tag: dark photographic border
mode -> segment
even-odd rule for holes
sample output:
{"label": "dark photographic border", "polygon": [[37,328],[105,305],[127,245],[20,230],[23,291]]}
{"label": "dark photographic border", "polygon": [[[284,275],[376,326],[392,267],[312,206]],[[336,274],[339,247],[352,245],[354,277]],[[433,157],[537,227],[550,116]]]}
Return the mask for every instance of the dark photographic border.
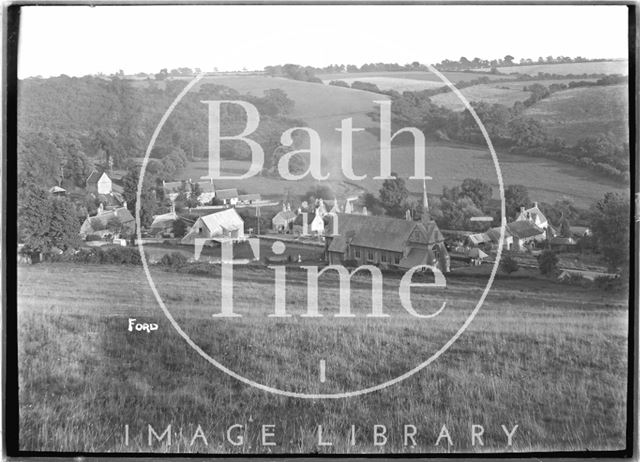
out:
{"label": "dark photographic border", "polygon": [[17,154],[18,50],[20,27],[20,11],[23,6],[48,6],[89,5],[97,2],[73,0],[42,3],[22,0],[3,6],[3,53],[4,57],[3,76],[3,116],[2,196],[3,200],[2,227],[2,294],[4,330],[3,395],[4,457],[49,459],[54,458],[115,458],[150,459],[206,458],[227,459],[249,458],[288,459],[335,458],[355,459],[376,458],[412,459],[421,458],[444,459],[523,459],[527,458],[546,459],[614,458],[619,459],[638,459],[638,398],[637,394],[638,368],[638,260],[640,216],[640,197],[637,180],[640,173],[637,162],[639,153],[637,142],[637,55],[638,27],[637,4],[631,1],[591,2],[566,1],[562,2],[487,1],[477,2],[454,0],[448,2],[369,0],[363,2],[330,0],[324,1],[279,0],[262,2],[254,0],[189,1],[185,4],[174,1],[107,1],[98,3],[99,6],[125,6],[196,5],[406,5],[625,5],[628,9],[628,76],[630,171],[630,205],[629,218],[634,224],[632,238],[629,243],[630,254],[633,258],[629,270],[628,367],[626,448],[621,450],[601,451],[571,451],[437,454],[432,453],[390,454],[282,454],[183,454],[147,452],[61,452],[21,450],[19,443],[17,304],[17,260],[15,251],[17,240],[16,228],[17,216],[16,190]]}

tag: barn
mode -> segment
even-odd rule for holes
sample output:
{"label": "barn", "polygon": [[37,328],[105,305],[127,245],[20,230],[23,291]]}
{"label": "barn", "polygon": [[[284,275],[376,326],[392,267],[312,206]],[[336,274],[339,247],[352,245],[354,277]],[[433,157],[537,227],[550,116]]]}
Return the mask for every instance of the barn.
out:
{"label": "barn", "polygon": [[244,230],[244,222],[235,209],[231,208],[222,211],[200,217],[196,221],[189,231],[180,242],[183,244],[194,244],[196,238],[220,240],[232,239],[236,241],[245,239]]}

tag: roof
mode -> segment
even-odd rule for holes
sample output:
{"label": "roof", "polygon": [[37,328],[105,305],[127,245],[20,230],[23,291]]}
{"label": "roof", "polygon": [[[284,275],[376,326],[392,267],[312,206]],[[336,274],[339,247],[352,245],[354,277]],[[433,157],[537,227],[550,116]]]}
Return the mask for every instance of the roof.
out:
{"label": "roof", "polygon": [[213,183],[210,179],[209,181],[201,181],[193,183],[194,185],[197,184],[199,188],[202,193],[212,193],[216,191]]}
{"label": "roof", "polygon": [[542,229],[533,223],[525,220],[517,221],[508,224],[507,227],[510,233],[515,237],[521,239],[539,235],[545,233]]}
{"label": "roof", "polygon": [[54,186],[48,190],[50,191],[48,192],[53,193],[57,193],[66,192],[66,190],[65,189],[58,186]]}
{"label": "roof", "polygon": [[123,224],[130,223],[134,222],[134,218],[128,210],[128,209],[124,207],[120,207],[115,209],[109,210],[94,216],[87,218],[88,219],[93,229],[93,224],[96,220],[100,222],[105,227],[111,219],[115,218],[119,220]]}
{"label": "roof", "polygon": [[467,239],[472,242],[471,243],[475,244],[479,244],[486,243],[491,241],[491,238],[486,234],[488,233],[474,233],[476,234],[471,234],[467,236]]}
{"label": "roof", "polygon": [[576,242],[573,238],[569,237],[554,237],[549,240],[549,244],[552,245],[576,245]]}
{"label": "roof", "polygon": [[261,200],[261,195],[259,194],[242,194],[244,195],[239,195],[238,198],[239,200],[244,202],[249,201],[257,201]]}
{"label": "roof", "polygon": [[[420,222],[387,217],[346,214],[333,214],[338,220],[338,233],[349,241],[349,245],[372,248],[397,252],[402,252],[409,241],[415,242],[427,245],[439,242],[444,240],[435,222],[428,223],[426,227]],[[340,243],[335,237],[329,247],[329,251],[339,251]],[[331,232],[333,225],[329,224]]]}
{"label": "roof", "polygon": [[230,208],[213,214],[203,216],[199,218],[207,227],[212,232],[218,228],[222,228],[225,230],[235,230],[244,228],[244,223],[242,219],[234,209]]}
{"label": "roof", "polygon": [[[494,227],[487,231],[486,234],[494,243],[498,243],[500,236],[500,227]],[[505,226],[505,229],[504,238],[512,237],[512,235],[509,230],[509,226]]]}
{"label": "roof", "polygon": [[150,229],[163,229],[172,225],[178,218],[177,214],[174,212],[170,212],[168,213],[155,216],[151,225]]}
{"label": "roof", "polygon": [[280,220],[285,221],[290,221],[295,219],[296,217],[296,213],[291,211],[281,211],[275,215],[272,219],[272,223],[273,222]]}
{"label": "roof", "polygon": [[221,200],[226,199],[238,198],[238,193],[236,188],[231,188],[233,189],[222,189],[217,191],[216,194],[216,198]]}
{"label": "roof", "polygon": [[93,170],[89,176],[86,181],[87,186],[92,185],[96,185],[103,176],[104,176],[108,179],[109,179],[108,175],[104,172],[101,173],[95,170]]}
{"label": "roof", "polygon": [[165,192],[178,192],[184,187],[186,191],[190,191],[190,184],[187,182],[178,181],[174,181],[172,182],[163,182],[163,188]]}
{"label": "roof", "polygon": [[547,219],[540,209],[538,207],[536,202],[532,208],[526,209],[522,212],[519,212],[518,216],[515,221],[523,220],[527,219],[527,213],[530,217],[534,221],[538,216],[541,222],[547,221]]}
{"label": "roof", "polygon": [[466,256],[468,256],[474,258],[487,258],[489,254],[487,254],[480,249],[476,248],[470,249]]}
{"label": "roof", "polygon": [[572,234],[577,235],[584,235],[590,233],[590,228],[585,226],[570,226],[570,230]]}

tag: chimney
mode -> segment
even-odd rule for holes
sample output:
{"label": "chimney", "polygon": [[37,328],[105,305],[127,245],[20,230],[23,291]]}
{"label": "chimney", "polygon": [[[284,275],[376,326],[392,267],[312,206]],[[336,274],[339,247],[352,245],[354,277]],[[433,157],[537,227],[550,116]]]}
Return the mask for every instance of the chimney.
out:
{"label": "chimney", "polygon": [[537,208],[538,206],[538,202],[536,202],[538,201],[534,202],[534,207]]}
{"label": "chimney", "polygon": [[362,209],[362,215],[366,215],[364,216],[368,215],[367,208],[365,205]]}
{"label": "chimney", "polygon": [[98,214],[101,214],[104,210],[104,208],[102,203],[101,202],[98,208]]}
{"label": "chimney", "polygon": [[411,213],[409,209],[407,209],[405,215],[406,222],[407,221],[412,221]]}
{"label": "chimney", "polygon": [[127,201],[124,201],[123,203],[123,207],[126,208],[127,208]]}
{"label": "chimney", "polygon": [[521,214],[524,214],[525,210],[525,208],[523,205],[520,209]]}

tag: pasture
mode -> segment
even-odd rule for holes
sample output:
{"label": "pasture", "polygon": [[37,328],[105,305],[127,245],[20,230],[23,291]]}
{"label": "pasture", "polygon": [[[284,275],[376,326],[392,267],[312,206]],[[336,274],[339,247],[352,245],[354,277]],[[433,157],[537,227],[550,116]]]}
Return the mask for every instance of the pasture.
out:
{"label": "pasture", "polygon": [[599,86],[570,89],[555,93],[548,98],[540,101],[525,111],[525,115],[540,121],[549,131],[552,135],[560,137],[570,142],[600,133],[612,133],[618,140],[628,142],[629,137],[628,106],[628,85],[613,85],[611,86]]}
{"label": "pasture", "polygon": [[[376,124],[367,114],[380,109],[373,101],[387,99],[385,95],[338,87],[263,76],[226,76],[222,77],[209,77],[204,81],[232,87],[238,91],[261,95],[263,91],[272,88],[281,88],[295,103],[291,117],[300,119],[320,134],[323,172],[330,175],[327,183],[339,198],[367,191],[377,194],[383,181],[371,179],[380,172],[380,150]],[[586,206],[601,197],[604,191],[627,191],[616,183],[584,169],[547,159],[520,157],[498,152],[505,184],[523,184],[529,188],[531,197],[536,200],[551,202],[563,197],[572,198],[578,205]],[[496,199],[498,181],[488,151],[480,147],[472,147],[428,140],[427,145],[427,171],[435,179],[428,184],[429,192],[439,194],[444,186],[458,185],[467,177],[480,178],[493,184]],[[279,200],[288,191],[293,195],[303,195],[316,181],[309,176],[299,181],[286,181],[279,177],[256,176],[246,180],[218,180],[219,188],[235,188],[249,192],[256,192]],[[341,125],[341,119],[353,118],[353,127],[366,129],[353,135],[353,165],[356,174],[368,174],[367,180],[345,183],[341,167],[341,136],[337,130]],[[406,177],[413,173],[413,147],[407,144],[405,139],[394,140],[391,169]],[[191,162],[188,167],[178,174],[179,179],[198,178],[208,173],[206,161]],[[237,175],[248,170],[248,163],[223,159],[222,166]],[[511,99],[526,98],[526,93],[516,90],[493,90],[494,94],[502,92]],[[417,194],[421,191],[419,182],[408,182],[409,190]],[[474,93],[474,86],[462,91]]]}
{"label": "pasture", "polygon": [[[436,361],[407,380],[378,392],[350,399],[305,400],[275,396],[240,383],[211,366],[180,338],[160,312],[140,267],[101,265],[43,264],[18,268],[18,320],[20,407],[20,447],[27,450],[236,453],[465,452],[623,449],[626,421],[627,313],[625,297],[565,286],[538,278],[498,278],[478,316],[456,343]],[[219,309],[220,279],[152,270],[154,279],[175,319],[203,349],[229,368],[266,384],[303,392],[335,392],[371,385],[410,369],[444,343],[473,307],[486,280],[449,278],[446,290],[412,290],[413,305],[424,313],[446,298],[448,306],[436,319],[415,319],[397,306],[397,279],[384,277],[385,308],[392,318],[363,318],[370,305],[370,284],[357,276],[353,283],[352,302],[357,318],[336,319],[338,290],[335,277],[322,282],[321,318],[300,318],[307,291],[302,272],[287,270],[287,306],[292,318],[267,318],[273,307],[273,270],[246,266],[235,272],[235,307],[244,317],[217,321],[210,315]],[[150,333],[127,332],[128,318],[158,323],[159,331]],[[147,424],[160,433],[171,423],[172,443],[147,443]],[[232,424],[244,425],[244,445],[234,446],[225,441],[225,430]],[[275,424],[275,447],[261,445],[259,430],[262,424]],[[375,424],[387,426],[389,440],[385,446],[373,446],[372,433]],[[472,423],[485,426],[484,446],[471,446],[469,430]],[[417,446],[405,446],[401,431],[406,423],[418,427]],[[433,445],[443,424],[447,426],[455,445]],[[519,426],[511,448],[507,447],[500,425]],[[323,440],[333,441],[333,446],[317,446],[317,425],[323,425]],[[326,383],[318,381],[318,362],[326,358]],[[208,442],[191,438],[200,424]],[[350,425],[356,425],[356,442],[350,445]],[[124,425],[130,426],[130,440],[125,446]]]}
{"label": "pasture", "polygon": [[[343,80],[347,79],[358,80],[373,78],[386,78],[427,81],[432,81],[444,85],[439,77],[432,73],[427,71],[390,71],[386,72],[380,71],[378,72],[362,72],[348,73],[318,74],[317,77],[321,79],[326,83],[332,80]],[[482,77],[486,77],[492,80],[499,79],[511,78],[510,76],[490,74],[483,72],[442,72],[452,83],[464,82]]]}
{"label": "pasture", "polygon": [[[516,102],[525,100],[529,97],[531,93],[523,90],[525,84],[521,82],[518,86],[513,82],[512,87],[506,86],[501,83],[497,84],[486,84],[476,85],[459,90],[469,102],[474,102],[481,101],[492,104],[501,104],[511,108]],[[454,92],[448,92],[432,96],[430,100],[434,103],[455,111],[462,111],[466,108],[463,103]]]}
{"label": "pasture", "polygon": [[541,64],[537,64],[518,66],[498,67],[499,72],[507,74],[516,73],[533,75],[537,75],[539,72],[553,74],[619,74],[628,75],[628,61],[624,60],[613,60],[611,61],[575,63]]}

